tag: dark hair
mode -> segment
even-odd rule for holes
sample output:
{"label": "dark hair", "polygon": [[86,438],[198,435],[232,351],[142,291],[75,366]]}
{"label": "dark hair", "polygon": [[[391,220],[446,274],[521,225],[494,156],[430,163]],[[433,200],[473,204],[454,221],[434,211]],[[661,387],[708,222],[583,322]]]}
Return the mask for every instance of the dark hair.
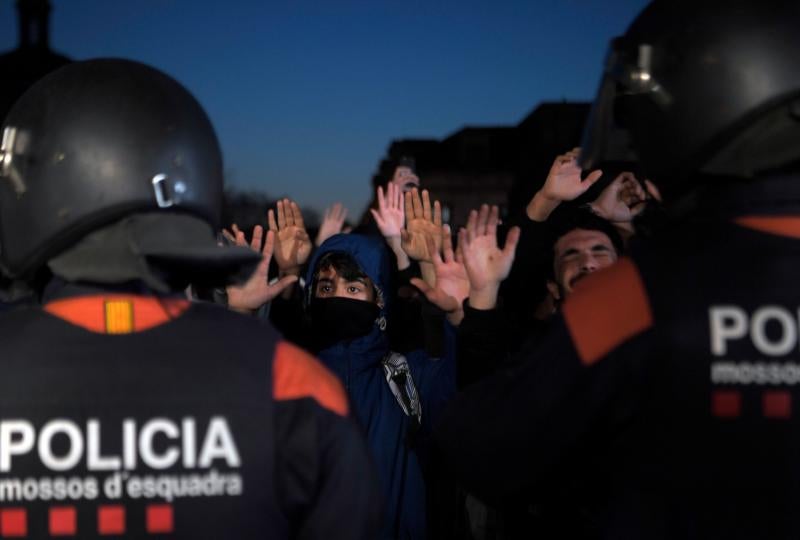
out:
{"label": "dark hair", "polygon": [[368,278],[356,261],[349,253],[337,251],[332,251],[321,256],[314,271],[314,287],[318,279],[319,273],[323,270],[330,268],[334,269],[336,273],[348,281],[352,281],[359,279]]}
{"label": "dark hair", "polygon": [[337,274],[347,281],[355,281],[359,279],[365,279],[372,283],[372,287],[376,304],[377,303],[383,306],[384,298],[381,291],[378,287],[361,268],[353,256],[346,252],[340,251],[334,251],[323,254],[318,261],[314,270],[311,286],[308,297],[309,301],[315,297],[316,288],[319,280],[319,275],[322,271],[330,268],[335,270]]}
{"label": "dark hair", "polygon": [[555,246],[559,239],[574,230],[578,229],[594,231],[599,231],[607,236],[615,249],[617,256],[621,256],[624,252],[624,245],[622,237],[616,228],[607,220],[598,216],[586,207],[573,207],[561,207],[551,215],[547,222],[548,232],[548,278],[554,279]]}
{"label": "dark hair", "polygon": [[416,175],[416,163],[414,158],[409,156],[402,156],[395,161],[390,174],[393,175],[397,168],[402,167],[406,167],[410,169]]}

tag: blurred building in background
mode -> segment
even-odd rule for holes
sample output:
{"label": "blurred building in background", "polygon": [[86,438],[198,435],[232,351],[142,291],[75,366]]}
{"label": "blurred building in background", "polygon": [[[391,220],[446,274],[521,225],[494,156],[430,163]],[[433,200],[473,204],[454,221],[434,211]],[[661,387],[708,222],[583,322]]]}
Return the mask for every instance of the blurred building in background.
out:
{"label": "blurred building in background", "polygon": [[442,203],[446,220],[458,227],[466,222],[469,211],[484,202],[500,206],[502,215],[516,214],[521,211],[544,181],[555,156],[579,145],[583,127],[589,112],[590,103],[541,103],[516,126],[466,127],[441,140],[427,139],[408,139],[396,140],[391,143],[372,180],[373,187],[386,183],[393,173],[392,166],[400,157],[413,157],[423,186],[431,191]]}

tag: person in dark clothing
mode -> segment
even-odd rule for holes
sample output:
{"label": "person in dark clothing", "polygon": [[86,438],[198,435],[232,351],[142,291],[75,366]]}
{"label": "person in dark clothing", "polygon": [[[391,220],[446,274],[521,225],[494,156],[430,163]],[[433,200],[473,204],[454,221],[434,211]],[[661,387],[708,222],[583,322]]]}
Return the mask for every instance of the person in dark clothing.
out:
{"label": "person in dark clothing", "polygon": [[402,355],[390,350],[386,333],[387,323],[391,324],[391,298],[385,293],[389,288],[390,265],[383,239],[351,234],[331,237],[314,253],[307,275],[306,307],[309,314],[314,347],[321,361],[343,381],[356,417],[365,430],[370,451],[378,466],[386,501],[386,517],[380,539],[416,539],[426,537],[426,501],[425,476],[431,427],[445,403],[455,392],[454,330],[446,330],[445,335],[449,342],[442,357],[432,357],[420,349]]}
{"label": "person in dark clothing", "polygon": [[[580,149],[576,148],[556,157],[542,186],[527,205],[524,215],[511,222],[521,228],[520,247],[510,274],[501,287],[499,294],[511,319],[520,323],[523,328],[538,326],[538,322],[550,316],[569,287],[569,283],[560,284],[554,279],[552,258],[553,246],[556,240],[574,228],[602,231],[616,245],[620,236],[626,241],[634,234],[633,221],[648,207],[649,191],[655,191],[654,185],[646,179],[642,182],[630,171],[638,168],[632,163],[602,163],[604,169],[583,172],[576,161]],[[603,219],[592,219],[578,209],[584,209]],[[522,342],[516,338],[513,348],[517,348]],[[618,256],[623,251],[618,245],[615,250]],[[598,268],[605,265],[602,261],[598,261]],[[570,221],[588,222],[582,225]],[[531,304],[537,304],[537,309],[531,309]]]}
{"label": "person in dark clothing", "polygon": [[[572,206],[559,208],[544,224],[524,219],[529,224],[510,229],[504,250],[499,249],[497,242],[498,211],[495,206],[490,213],[485,205],[480,212],[472,212],[466,230],[461,233],[459,243],[470,278],[470,295],[463,303],[464,317],[458,329],[458,381],[460,389],[473,384],[501,370],[510,368],[518,358],[514,355],[526,341],[532,342],[546,335],[552,314],[569,294],[580,279],[614,263],[623,250],[623,240],[613,225],[585,208]],[[507,305],[508,296],[499,295],[502,280],[510,273],[515,257],[514,245],[518,237],[536,228],[539,236],[525,244],[528,249],[538,249],[538,257],[548,268],[547,286],[555,301],[550,305],[551,312],[540,314],[533,307],[534,301],[529,295],[527,311],[520,313]],[[498,508],[485,508],[487,519],[493,523],[493,532],[484,538],[509,539],[534,537],[541,532],[543,520],[553,520],[560,509],[541,505],[506,504]],[[472,508],[480,503],[470,500]],[[528,279],[534,281],[534,272]]]}
{"label": "person in dark clothing", "polygon": [[[490,211],[485,205],[480,212],[472,212],[466,230],[461,233],[460,244],[470,282],[470,296],[463,302],[464,317],[458,329],[459,382],[461,386],[473,383],[503,367],[509,367],[508,360],[524,343],[546,333],[550,312],[544,318],[532,307],[533,299],[528,297],[528,310],[522,314],[513,308],[507,308],[503,302],[506,298],[500,295],[501,282],[511,273],[516,251],[497,248],[496,229],[499,221],[497,207]],[[542,223],[530,221],[526,229],[512,228],[509,237],[515,245],[516,239],[535,230],[536,242],[528,240],[525,247],[530,249],[534,243],[538,244],[539,257],[548,269],[547,287],[553,299],[553,312],[570,293],[578,282],[590,274],[613,264],[623,252],[622,238],[612,224],[584,208],[569,207],[556,212],[549,221]],[[469,242],[470,234],[478,241]]]}
{"label": "person in dark clothing", "polygon": [[556,316],[547,337],[520,350],[518,368],[495,375],[458,396],[439,424],[437,440],[464,482],[487,500],[524,502],[562,500],[567,519],[553,520],[552,537],[643,538],[795,538],[800,532],[795,510],[800,498],[797,461],[797,367],[800,362],[796,316],[800,295],[793,269],[800,263],[799,119],[800,73],[795,60],[800,51],[800,6],[795,2],[656,2],[647,7],[622,37],[614,41],[588,127],[580,161],[586,169],[611,156],[604,142],[615,121],[623,125],[647,175],[655,181],[680,217],[661,239],[634,248],[631,257],[581,280]]}
{"label": "person in dark clothing", "polygon": [[73,63],[45,77],[24,94],[4,119],[0,192],[0,265],[9,278],[28,281],[42,303],[3,314],[0,323],[0,468],[10,491],[3,490],[2,536],[41,538],[55,536],[140,538],[155,534],[178,538],[336,538],[365,540],[375,538],[380,520],[379,490],[372,464],[340,382],[313,357],[282,339],[269,325],[210,304],[190,304],[181,293],[190,282],[212,287],[243,281],[260,262],[262,272],[269,263],[271,243],[262,256],[249,249],[217,246],[215,235],[221,211],[222,167],[220,147],[206,114],[191,94],[167,75],[137,62],[109,59]]}

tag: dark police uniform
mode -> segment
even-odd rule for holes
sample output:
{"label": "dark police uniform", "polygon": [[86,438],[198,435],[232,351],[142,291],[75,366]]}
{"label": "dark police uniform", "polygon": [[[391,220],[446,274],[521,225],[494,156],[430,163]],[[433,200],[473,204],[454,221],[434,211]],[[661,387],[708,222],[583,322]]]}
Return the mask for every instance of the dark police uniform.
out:
{"label": "dark police uniform", "polygon": [[380,524],[378,487],[362,436],[351,419],[342,385],[314,359],[281,339],[272,328],[218,307],[189,304],[181,295],[189,284],[213,288],[243,283],[268,253],[244,247],[218,245],[223,190],[222,155],[212,124],[196,99],[173,78],[148,66],[117,58],[72,63],[37,82],[17,101],[3,121],[0,162],[0,272],[29,285],[42,299],[44,309],[22,308],[4,314],[0,328],[0,537],[109,536],[191,538],[373,538]]}
{"label": "dark police uniform", "polygon": [[654,0],[645,7],[622,36],[612,39],[577,161],[584,170],[603,169],[605,163],[635,161],[660,190],[675,222],[631,257],[583,280],[565,303],[548,338],[521,351],[522,367],[469,388],[442,421],[440,440],[468,484],[485,497],[544,503],[531,507],[557,537],[592,536],[608,538],[798,538],[799,432],[797,423],[800,287],[794,274],[800,260],[800,75],[796,60],[800,51],[800,4],[792,0],[722,0],[691,2]]}
{"label": "dark police uniform", "polygon": [[40,309],[26,307],[4,315],[0,324],[0,368],[5,375],[0,382],[0,536],[43,538],[54,536],[93,537],[99,536],[197,538],[369,538],[380,522],[378,493],[363,440],[348,416],[348,403],[339,381],[306,353],[283,340],[268,326],[213,306],[151,296],[104,293],[56,298]]}
{"label": "dark police uniform", "polygon": [[798,538],[800,523],[794,516],[800,499],[799,426],[800,343],[798,329],[800,290],[795,272],[800,262],[800,213],[785,205],[776,215],[776,204],[764,193],[800,194],[793,179],[760,180],[758,186],[726,191],[725,209],[708,209],[716,218],[690,221],[661,240],[580,283],[543,341],[522,351],[523,366],[472,387],[461,395],[440,424],[439,439],[466,484],[488,500],[538,503],[540,525],[555,537],[661,538]]}

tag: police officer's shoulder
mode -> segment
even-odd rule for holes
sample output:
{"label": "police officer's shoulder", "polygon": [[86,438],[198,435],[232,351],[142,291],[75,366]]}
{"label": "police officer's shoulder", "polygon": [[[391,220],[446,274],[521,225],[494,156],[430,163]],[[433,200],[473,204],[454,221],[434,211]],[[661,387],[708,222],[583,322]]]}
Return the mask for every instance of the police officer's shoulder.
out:
{"label": "police officer's shoulder", "polygon": [[204,319],[209,326],[201,329],[213,333],[212,328],[222,330],[228,338],[245,347],[273,347],[273,396],[276,401],[284,401],[304,399],[312,399],[321,407],[340,416],[346,416],[350,410],[345,391],[336,376],[320,363],[313,355],[282,337],[269,322],[256,318],[231,311],[216,305],[204,303],[193,304],[193,326],[198,329]]}
{"label": "police officer's shoulder", "polygon": [[588,276],[576,285],[575,289],[563,305],[563,316],[576,350],[582,362],[588,366],[599,360],[621,344],[652,327],[653,323],[653,316],[649,298],[639,270],[632,259],[623,256],[615,265]]}
{"label": "police officer's shoulder", "polygon": [[313,356],[299,347],[285,340],[279,340],[275,349],[273,371],[273,393],[275,401],[283,401],[308,398],[312,399],[322,407],[340,416],[346,416],[349,411],[348,401],[343,387],[339,380]]}

